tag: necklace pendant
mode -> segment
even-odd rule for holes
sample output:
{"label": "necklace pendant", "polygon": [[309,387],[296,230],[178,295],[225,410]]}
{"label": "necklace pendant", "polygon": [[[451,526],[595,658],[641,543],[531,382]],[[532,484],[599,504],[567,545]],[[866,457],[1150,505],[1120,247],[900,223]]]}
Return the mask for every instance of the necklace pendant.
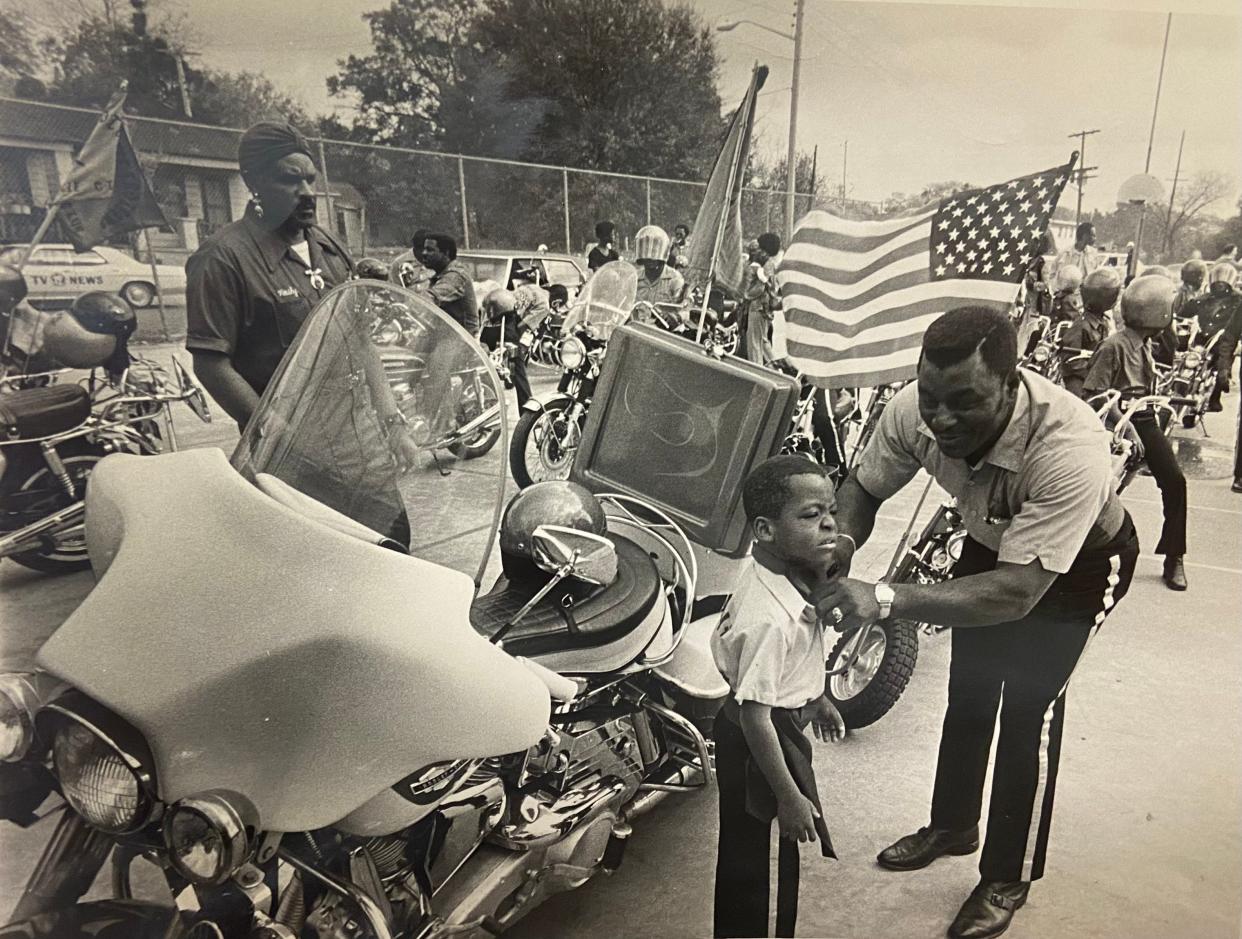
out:
{"label": "necklace pendant", "polygon": [[321,292],[325,286],[325,282],[322,276],[322,269],[316,268],[308,268],[305,272],[310,279],[310,283],[313,289]]}

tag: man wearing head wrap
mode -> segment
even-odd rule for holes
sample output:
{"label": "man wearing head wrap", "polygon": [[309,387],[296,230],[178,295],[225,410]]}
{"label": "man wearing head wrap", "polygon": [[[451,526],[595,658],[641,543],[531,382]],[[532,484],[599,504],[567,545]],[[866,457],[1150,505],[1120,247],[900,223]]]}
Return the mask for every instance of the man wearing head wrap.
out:
{"label": "man wearing head wrap", "polygon": [[316,171],[307,140],[289,123],[262,122],[249,128],[241,137],[238,154],[240,171],[252,195],[243,218],[226,226],[202,244],[187,262],[187,349],[192,353],[196,374],[221,407],[244,427],[305,317],[324,294],[349,278],[353,264],[345,248],[334,236],[316,226]]}

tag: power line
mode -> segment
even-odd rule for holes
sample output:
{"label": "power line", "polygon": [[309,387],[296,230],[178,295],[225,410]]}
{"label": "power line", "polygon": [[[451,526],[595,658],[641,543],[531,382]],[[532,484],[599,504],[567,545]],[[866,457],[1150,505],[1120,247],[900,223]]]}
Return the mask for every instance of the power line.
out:
{"label": "power line", "polygon": [[1086,137],[1092,135],[1100,133],[1099,129],[1088,130],[1084,129],[1067,135],[1068,138],[1079,138],[1079,168],[1077,172],[1077,201],[1075,217],[1075,225],[1079,224],[1081,216],[1084,183],[1087,178],[1086,173],[1099,167],[1094,166],[1090,167],[1086,166],[1085,145]]}

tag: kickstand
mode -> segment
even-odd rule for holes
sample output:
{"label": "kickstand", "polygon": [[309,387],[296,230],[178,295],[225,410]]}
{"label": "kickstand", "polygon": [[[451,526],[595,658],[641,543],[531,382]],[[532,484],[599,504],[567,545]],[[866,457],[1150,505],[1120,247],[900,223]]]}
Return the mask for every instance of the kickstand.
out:
{"label": "kickstand", "polygon": [[443,477],[447,477],[451,474],[451,470],[446,469],[441,462],[437,451],[433,449],[431,452],[432,457],[440,476]]}

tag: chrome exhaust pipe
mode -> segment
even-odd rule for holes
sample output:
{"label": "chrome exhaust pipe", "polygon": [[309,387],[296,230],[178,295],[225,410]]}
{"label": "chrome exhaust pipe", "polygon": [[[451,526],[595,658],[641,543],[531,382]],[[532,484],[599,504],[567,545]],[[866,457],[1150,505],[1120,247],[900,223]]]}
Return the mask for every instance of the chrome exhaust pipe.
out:
{"label": "chrome exhaust pipe", "polygon": [[650,783],[646,786],[665,786],[669,788],[649,788],[642,792],[624,809],[623,818],[627,822],[646,814],[663,802],[673,792],[682,792],[695,788],[703,788],[702,771],[697,767],[683,764],[658,783]]}
{"label": "chrome exhaust pipe", "polygon": [[78,501],[34,523],[0,537],[0,558],[45,547],[47,535],[63,535],[79,532],[83,525],[84,511],[84,501]]}

